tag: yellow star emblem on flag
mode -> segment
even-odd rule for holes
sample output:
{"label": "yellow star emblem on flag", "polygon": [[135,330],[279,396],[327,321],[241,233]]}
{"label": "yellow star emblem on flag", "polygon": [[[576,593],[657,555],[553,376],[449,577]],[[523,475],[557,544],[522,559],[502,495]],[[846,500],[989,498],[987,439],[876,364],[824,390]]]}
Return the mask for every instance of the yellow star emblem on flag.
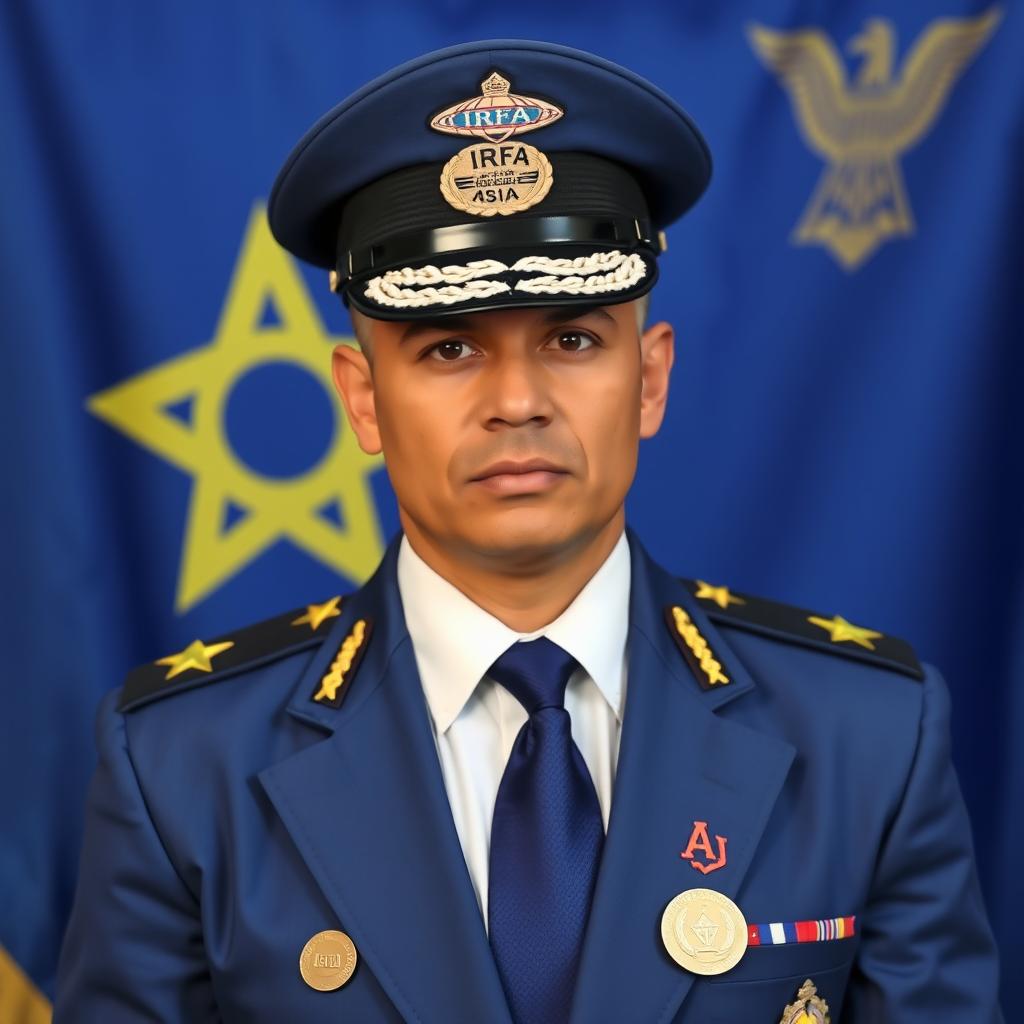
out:
{"label": "yellow star emblem on flag", "polygon": [[155,664],[162,666],[171,666],[164,679],[170,680],[188,670],[193,669],[208,673],[212,671],[212,659],[234,646],[234,642],[229,641],[208,645],[197,639],[182,651],[157,660]]}
{"label": "yellow star emblem on flag", "polygon": [[831,641],[835,643],[851,642],[872,651],[876,649],[872,641],[881,638],[883,634],[866,628],[853,625],[841,616],[836,615],[830,620],[815,616],[807,617],[810,623],[823,629],[829,633]]}
{"label": "yellow star emblem on flag", "polygon": [[[382,464],[381,457],[364,455],[347,424],[331,383],[331,350],[336,343],[352,341],[327,334],[294,260],[272,239],[262,203],[253,208],[216,331],[208,344],[173,357],[89,398],[88,410],[193,478],[174,607],[181,614],[209,595],[279,540],[286,540],[349,579],[360,582],[377,566],[383,546],[370,485],[370,473]],[[293,382],[324,390],[335,429],[321,455],[318,438],[302,439],[315,458],[298,472],[275,476],[256,468],[237,449],[237,438],[229,436],[227,411],[241,381],[268,364],[278,373],[283,363]],[[184,403],[191,409],[187,423],[172,410]],[[261,323],[269,302],[277,316],[275,323]]]}
{"label": "yellow star emblem on flag", "polygon": [[698,588],[695,594],[695,598],[713,601],[723,609],[727,609],[730,604],[745,604],[745,601],[731,594],[730,589],[726,586],[714,586],[697,579]]}

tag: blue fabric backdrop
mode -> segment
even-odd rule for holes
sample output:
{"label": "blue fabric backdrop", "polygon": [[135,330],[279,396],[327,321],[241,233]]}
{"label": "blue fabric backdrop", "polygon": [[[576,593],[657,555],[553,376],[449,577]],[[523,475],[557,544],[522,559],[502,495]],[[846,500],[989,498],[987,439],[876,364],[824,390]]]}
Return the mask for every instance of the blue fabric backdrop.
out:
{"label": "blue fabric backdrop", "polygon": [[[323,599],[363,579],[398,521],[382,467],[359,454],[327,387],[328,350],[349,327],[324,278],[294,264],[268,238],[262,211],[274,174],[295,140],[327,107],[379,72],[429,49],[473,38],[526,36],[581,46],[635,68],[678,98],[706,132],[717,162],[709,195],[671,234],[653,312],[676,323],[680,346],[668,423],[643,449],[630,517],[656,557],[685,574],[802,604],[907,638],[946,673],[955,697],[955,753],[973,820],[981,876],[1008,970],[1022,961],[1024,894],[1016,861],[1024,839],[1024,695],[1021,376],[1024,11],[959,0],[872,0],[630,4],[402,2],[363,6],[317,2],[25,3],[0,7],[0,200],[2,567],[0,714],[0,973],[13,962],[47,995],[74,884],[84,792],[94,759],[91,726],[96,701],[130,666],[292,606]],[[1007,1019],[1024,1019],[1020,990],[1004,985]],[[817,73],[816,100],[794,105],[802,80]]]}

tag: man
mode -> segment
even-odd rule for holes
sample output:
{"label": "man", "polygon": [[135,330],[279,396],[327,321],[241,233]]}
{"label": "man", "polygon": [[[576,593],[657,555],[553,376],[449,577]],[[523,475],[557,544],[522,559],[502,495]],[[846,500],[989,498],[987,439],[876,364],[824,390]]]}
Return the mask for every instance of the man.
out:
{"label": "man", "polygon": [[902,642],[848,622],[675,577],[653,563],[625,526],[623,503],[636,467],[638,443],[661,426],[674,350],[670,325],[642,326],[664,228],[694,204],[710,178],[708,149],[687,114],[649,83],[592,55],[537,42],[490,41],[433,53],[381,77],[327,114],[300,142],[277,178],[268,215],[277,238],[293,253],[325,269],[351,311],[360,346],[334,351],[334,380],[362,449],[384,453],[404,531],[363,589],[187,649],[138,669],[99,711],[100,765],[91,793],[79,889],[61,961],[56,1020],[79,1021],[637,1022],[997,1022],[995,954],[979,896],[967,821],[949,756],[947,690]]}

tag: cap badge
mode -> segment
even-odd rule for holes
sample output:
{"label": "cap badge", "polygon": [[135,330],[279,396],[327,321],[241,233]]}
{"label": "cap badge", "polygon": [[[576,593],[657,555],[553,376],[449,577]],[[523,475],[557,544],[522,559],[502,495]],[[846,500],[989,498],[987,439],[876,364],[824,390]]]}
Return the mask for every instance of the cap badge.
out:
{"label": "cap badge", "polygon": [[477,137],[491,142],[500,143],[513,136],[549,125],[563,116],[565,110],[545,100],[510,93],[510,82],[494,70],[481,84],[482,95],[461,101],[437,113],[429,122],[429,126],[436,131],[452,135]]}
{"label": "cap badge", "polygon": [[553,184],[553,170],[547,157],[535,147],[522,143],[479,143],[464,148],[445,164],[440,177],[440,190],[446,201],[454,208],[478,216],[508,215],[528,209],[544,199]]}
{"label": "cap badge", "polygon": [[477,216],[509,215],[528,209],[544,199],[553,184],[552,166],[547,157],[533,146],[506,141],[514,136],[549,125],[563,116],[563,109],[545,100],[510,93],[510,82],[495,70],[481,84],[482,95],[459,102],[439,112],[429,122],[431,128],[443,133],[486,140],[464,148],[446,163],[441,173],[440,188],[443,197],[453,208]]}

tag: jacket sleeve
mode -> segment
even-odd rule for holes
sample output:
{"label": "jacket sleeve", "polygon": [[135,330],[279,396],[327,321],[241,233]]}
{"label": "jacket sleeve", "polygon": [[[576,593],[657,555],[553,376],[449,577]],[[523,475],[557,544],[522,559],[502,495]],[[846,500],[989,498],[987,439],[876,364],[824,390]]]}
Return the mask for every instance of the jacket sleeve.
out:
{"label": "jacket sleeve", "polygon": [[99,710],[96,727],[99,762],[89,792],[77,890],[59,961],[54,1024],[102,1024],[161,1021],[170,1024],[203,1024],[219,1020],[205,958],[198,902],[174,869],[152,821],[129,753],[124,715],[116,710],[116,691],[104,698]]}
{"label": "jacket sleeve", "polygon": [[840,1019],[846,1024],[999,1024],[1004,1020],[998,1006],[998,971],[996,950],[984,909],[975,867],[970,825],[951,758],[949,728],[950,703],[947,688],[937,671],[927,666],[917,747],[901,803],[880,851],[870,894],[861,919],[861,946]]}

